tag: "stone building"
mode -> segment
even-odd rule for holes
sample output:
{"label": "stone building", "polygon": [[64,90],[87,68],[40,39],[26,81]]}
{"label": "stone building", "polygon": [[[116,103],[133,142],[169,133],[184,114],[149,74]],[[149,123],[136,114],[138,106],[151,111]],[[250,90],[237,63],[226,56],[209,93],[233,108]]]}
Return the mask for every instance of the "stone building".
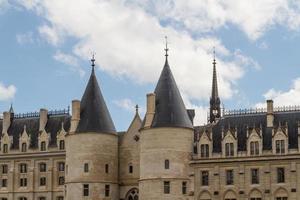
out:
{"label": "stone building", "polygon": [[272,100],[268,100],[265,108],[227,111],[221,108],[221,101],[218,94],[216,60],[213,61],[213,75],[208,122],[205,126],[193,126],[193,119],[195,115],[194,110],[188,110],[185,106],[168,63],[168,49],[166,48],[165,63],[154,92],[147,94],[147,111],[142,120],[137,110],[127,131],[117,132],[94,73],[95,59],[92,59],[92,72],[81,100],[72,100],[72,114],[69,110],[51,111],[42,108],[39,113],[16,114],[11,106],[0,121],[1,138],[0,149],[0,200],[159,200],[300,200],[300,107],[292,107],[274,108]]}

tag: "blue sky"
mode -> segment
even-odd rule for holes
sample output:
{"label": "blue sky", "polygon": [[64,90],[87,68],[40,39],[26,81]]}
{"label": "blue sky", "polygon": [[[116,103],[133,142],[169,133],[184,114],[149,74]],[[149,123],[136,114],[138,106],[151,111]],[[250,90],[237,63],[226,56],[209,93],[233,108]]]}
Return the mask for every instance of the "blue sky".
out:
{"label": "blue sky", "polygon": [[103,93],[115,124],[119,131],[127,129],[133,117],[135,103],[140,105],[142,115],[145,110],[146,94],[153,91],[164,63],[164,36],[168,34],[170,53],[169,61],[187,107],[196,109],[196,124],[201,124],[205,122],[211,85],[212,61],[212,48],[216,46],[220,98],[227,109],[262,107],[266,99],[273,98],[276,105],[300,105],[300,60],[298,55],[300,43],[300,5],[297,1],[285,0],[278,1],[265,0],[255,3],[246,0],[238,3],[232,0],[220,1],[190,1],[176,0],[160,1],[142,0],[111,1],[98,0],[92,1],[44,0],[18,0],[14,1],[0,0],[0,112],[7,110],[12,102],[16,113],[36,111],[43,107],[50,110],[67,108],[73,99],[80,99],[85,88],[91,69],[89,60],[92,52],[96,51],[97,76]]}

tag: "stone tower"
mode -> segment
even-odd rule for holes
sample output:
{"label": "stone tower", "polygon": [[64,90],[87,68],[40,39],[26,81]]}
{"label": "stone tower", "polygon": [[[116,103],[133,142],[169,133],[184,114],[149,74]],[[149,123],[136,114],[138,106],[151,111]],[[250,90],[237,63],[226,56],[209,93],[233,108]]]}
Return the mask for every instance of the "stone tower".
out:
{"label": "stone tower", "polygon": [[94,66],[95,59],[93,57],[92,62],[92,71],[86,88],[81,101],[75,100],[72,103],[72,112],[71,127],[66,139],[66,199],[69,200],[91,199],[96,200],[104,199],[111,200],[118,200],[118,137],[112,120],[101,92],[95,75]]}
{"label": "stone tower", "polygon": [[[209,122],[212,123],[216,122],[219,118],[220,120],[221,114],[220,99],[218,93],[217,75],[216,68],[216,62],[215,57],[214,55],[213,66],[213,72],[212,87],[212,91],[210,99],[210,115]],[[215,52],[214,53],[215,55]]]}
{"label": "stone tower", "polygon": [[190,119],[168,63],[168,48],[166,48],[166,60],[154,93],[147,94],[147,112],[141,129],[140,150],[140,170],[139,191],[140,199],[145,200],[169,200],[184,199],[188,198],[189,184],[188,170],[192,147],[192,141],[193,129],[192,120]]}

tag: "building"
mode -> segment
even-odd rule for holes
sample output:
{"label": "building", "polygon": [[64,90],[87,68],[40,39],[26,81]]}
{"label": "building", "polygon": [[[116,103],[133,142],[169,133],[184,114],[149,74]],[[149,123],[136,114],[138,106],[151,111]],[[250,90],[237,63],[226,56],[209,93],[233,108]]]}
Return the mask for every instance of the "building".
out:
{"label": "building", "polygon": [[72,101],[72,115],[69,110],[51,111],[42,108],[39,113],[15,114],[12,106],[8,112],[4,112],[0,124],[1,135],[0,156],[0,200],[7,200],[151,200],[300,200],[300,107],[273,108],[273,100],[268,100],[266,108],[226,111],[221,109],[221,101],[218,95],[216,61],[213,61],[213,76],[209,118],[206,126],[193,126],[194,111],[186,109],[168,63],[168,48],[166,48],[165,63],[154,92],[147,94],[147,111],[142,121],[137,110],[127,131],[117,132],[98,84],[94,69],[96,59],[92,59],[92,71],[82,99]]}

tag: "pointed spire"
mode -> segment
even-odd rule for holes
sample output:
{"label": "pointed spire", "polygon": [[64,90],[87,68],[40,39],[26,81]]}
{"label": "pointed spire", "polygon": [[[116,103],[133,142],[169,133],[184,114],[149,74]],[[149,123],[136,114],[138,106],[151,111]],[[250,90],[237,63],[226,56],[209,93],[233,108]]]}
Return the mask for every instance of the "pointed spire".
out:
{"label": "pointed spire", "polygon": [[91,63],[92,69],[92,73],[94,73],[95,63],[95,53],[92,53]]}
{"label": "pointed spire", "polygon": [[91,60],[92,64],[92,71],[87,85],[84,93],[82,97],[80,107],[81,111],[80,112],[81,114],[79,123],[76,132],[83,133],[89,132],[106,133],[116,133],[114,125],[102,94],[99,86],[97,80],[94,70],[95,64],[95,60],[94,53]]}
{"label": "pointed spire", "polygon": [[212,85],[212,89],[210,101],[210,123],[214,122],[221,117],[220,100],[218,93],[217,75],[216,68],[216,59],[215,46],[213,49],[213,74]]}
{"label": "pointed spire", "polygon": [[136,111],[136,113],[137,115],[139,111],[139,107],[137,103],[135,107]]}
{"label": "pointed spire", "polygon": [[14,113],[13,104],[11,103],[9,111],[10,113]]}

